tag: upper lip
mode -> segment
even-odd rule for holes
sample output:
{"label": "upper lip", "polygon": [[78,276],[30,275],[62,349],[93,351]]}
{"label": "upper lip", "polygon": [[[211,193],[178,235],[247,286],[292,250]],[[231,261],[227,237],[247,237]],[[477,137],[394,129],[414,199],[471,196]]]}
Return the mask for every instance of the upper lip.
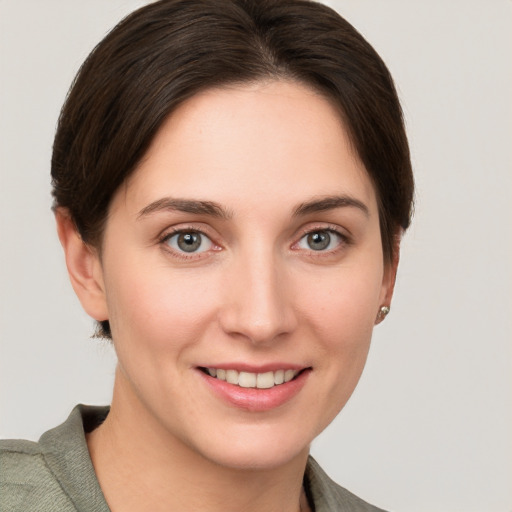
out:
{"label": "upper lip", "polygon": [[199,368],[210,368],[230,370],[236,370],[240,372],[257,373],[263,373],[272,371],[274,372],[280,370],[303,370],[311,366],[298,364],[277,362],[278,363],[269,363],[260,365],[256,365],[245,363],[211,363],[204,365],[199,365]]}

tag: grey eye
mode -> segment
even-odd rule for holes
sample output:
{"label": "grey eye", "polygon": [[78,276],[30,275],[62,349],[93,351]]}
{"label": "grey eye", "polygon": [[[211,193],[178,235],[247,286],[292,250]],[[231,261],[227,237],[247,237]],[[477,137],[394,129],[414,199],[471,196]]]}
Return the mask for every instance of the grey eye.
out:
{"label": "grey eye", "polygon": [[329,232],[314,232],[316,233],[311,233],[307,235],[307,243],[310,248],[317,251],[326,249],[329,246],[331,238]]}
{"label": "grey eye", "polygon": [[297,245],[302,249],[317,251],[331,250],[338,246],[342,240],[341,236],[332,230],[317,230],[309,233],[303,236]]}
{"label": "grey eye", "polygon": [[200,253],[209,250],[212,246],[211,240],[205,235],[199,232],[191,231],[181,232],[176,233],[169,238],[167,242],[170,247],[179,252],[194,253]]}

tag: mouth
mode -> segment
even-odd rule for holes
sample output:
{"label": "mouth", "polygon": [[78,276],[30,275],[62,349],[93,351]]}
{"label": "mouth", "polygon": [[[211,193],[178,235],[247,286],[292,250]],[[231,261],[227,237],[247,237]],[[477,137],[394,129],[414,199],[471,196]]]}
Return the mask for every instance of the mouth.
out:
{"label": "mouth", "polygon": [[233,369],[229,369],[206,367],[199,367],[200,370],[211,377],[242,388],[267,389],[283,385],[295,379],[301,374],[309,368],[305,368],[301,370],[291,369],[279,369],[275,371],[269,371],[260,373],[256,373],[244,371],[240,371]]}

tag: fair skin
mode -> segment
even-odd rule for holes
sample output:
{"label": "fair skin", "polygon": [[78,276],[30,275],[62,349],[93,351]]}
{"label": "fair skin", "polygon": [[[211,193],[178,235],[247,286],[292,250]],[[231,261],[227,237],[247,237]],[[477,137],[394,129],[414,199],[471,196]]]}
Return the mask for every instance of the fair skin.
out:
{"label": "fair skin", "polygon": [[[229,87],[202,92],[180,106],[162,126],[136,172],[119,189],[112,200],[100,254],[80,241],[65,211],[57,211],[57,223],[72,283],[85,310],[96,320],[109,319],[118,360],[111,411],[105,423],[88,436],[88,444],[101,487],[113,512],[175,510],[214,511],[299,511],[303,475],[311,441],[331,422],[352,394],[364,366],[380,306],[390,304],[397,262],[384,265],[376,198],[369,176],[351,147],[338,113],[326,99],[303,85],[282,81]],[[245,383],[245,388],[221,379],[224,370]],[[279,385],[283,369],[292,380]],[[254,387],[259,378],[264,390]]]}

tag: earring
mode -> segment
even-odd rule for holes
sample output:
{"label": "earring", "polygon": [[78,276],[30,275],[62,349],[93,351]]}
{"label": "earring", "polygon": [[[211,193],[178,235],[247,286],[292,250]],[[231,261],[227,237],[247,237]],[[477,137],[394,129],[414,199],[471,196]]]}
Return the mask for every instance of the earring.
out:
{"label": "earring", "polygon": [[384,320],[389,313],[390,311],[390,307],[388,306],[382,306],[379,310],[377,319],[379,322]]}

